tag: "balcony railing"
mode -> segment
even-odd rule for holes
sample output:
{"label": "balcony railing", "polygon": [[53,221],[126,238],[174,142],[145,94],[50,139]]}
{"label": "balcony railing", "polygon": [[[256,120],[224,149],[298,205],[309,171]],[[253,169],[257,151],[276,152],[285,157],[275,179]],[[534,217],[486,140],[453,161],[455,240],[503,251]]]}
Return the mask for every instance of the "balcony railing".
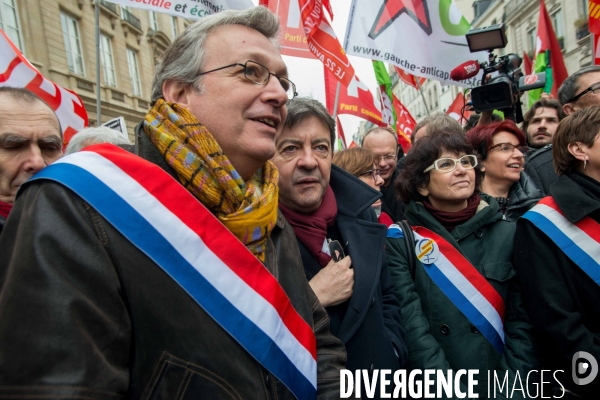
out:
{"label": "balcony railing", "polygon": [[587,25],[587,23],[581,26],[576,29],[576,39],[579,40],[589,35],[588,23]]}
{"label": "balcony railing", "polygon": [[142,30],[141,23],[140,19],[135,16],[129,11],[123,8],[121,9],[122,13],[122,19],[141,31]]}
{"label": "balcony railing", "polygon": [[113,13],[118,14],[117,11],[116,4],[104,0],[100,0],[100,5],[101,5],[106,8],[113,12]]}

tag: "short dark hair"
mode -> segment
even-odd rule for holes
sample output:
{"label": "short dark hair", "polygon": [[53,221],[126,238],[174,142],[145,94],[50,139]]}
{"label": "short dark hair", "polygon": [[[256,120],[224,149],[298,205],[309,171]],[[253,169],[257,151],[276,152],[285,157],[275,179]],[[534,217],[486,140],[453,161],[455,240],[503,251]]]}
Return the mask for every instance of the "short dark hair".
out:
{"label": "short dark hair", "polygon": [[306,97],[297,97],[287,102],[287,118],[285,124],[290,129],[299,122],[311,117],[316,117],[328,128],[330,135],[330,143],[332,151],[336,137],[335,126],[335,121],[322,103],[314,99]]}
{"label": "short dark hair", "polygon": [[569,143],[580,142],[592,148],[600,131],[600,106],[592,106],[578,111],[568,116],[561,121],[553,138],[553,154],[555,170],[559,175],[566,174],[573,172],[581,161],[577,159],[569,152],[568,147]]}
{"label": "short dark hair", "polygon": [[580,89],[578,81],[580,76],[593,72],[600,72],[600,66],[595,65],[592,65],[582,68],[566,78],[561,85],[558,90],[558,99],[562,107],[569,102],[569,100],[576,96],[577,93]]}
{"label": "short dark hair", "polygon": [[2,86],[0,89],[0,96],[4,94],[14,99],[24,101],[28,103],[33,103],[38,101],[47,106],[52,112],[56,117],[58,122],[59,128],[59,134],[61,139],[63,139],[63,135],[62,128],[60,122],[55,112],[43,99],[33,92],[29,90],[24,88],[7,86]]}
{"label": "short dark hair", "polygon": [[556,110],[559,121],[565,118],[566,115],[563,110],[560,104],[557,100],[549,98],[541,98],[533,104],[523,117],[522,129],[526,134],[528,127],[529,123],[534,116],[537,109],[540,108],[552,108]]}
{"label": "short dark hair", "polygon": [[484,125],[479,125],[472,129],[467,133],[466,138],[481,160],[485,160],[487,158],[488,152],[493,143],[493,135],[502,131],[506,131],[513,134],[517,137],[520,146],[526,146],[526,139],[525,135],[512,120],[505,120]]}
{"label": "short dark hair", "polygon": [[[396,183],[396,193],[399,198],[406,203],[410,202],[411,200],[418,201],[426,199],[419,193],[418,189],[425,187],[429,184],[431,171],[427,172],[423,172],[439,158],[444,151],[474,155],[474,151],[464,136],[462,129],[444,128],[431,133],[417,141],[405,158],[404,166]],[[483,175],[479,163],[475,168],[476,179],[475,184],[475,188],[479,188]]]}

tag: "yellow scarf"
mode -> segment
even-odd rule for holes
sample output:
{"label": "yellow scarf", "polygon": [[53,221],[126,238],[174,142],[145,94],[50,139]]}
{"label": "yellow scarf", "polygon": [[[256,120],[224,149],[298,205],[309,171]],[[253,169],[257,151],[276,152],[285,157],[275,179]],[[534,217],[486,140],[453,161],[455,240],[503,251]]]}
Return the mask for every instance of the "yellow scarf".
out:
{"label": "yellow scarf", "polygon": [[160,151],[166,161],[176,172],[182,185],[196,197],[260,260],[264,262],[267,239],[276,223],[278,198],[278,172],[274,165],[269,161],[252,176],[250,180],[244,182],[210,132],[185,108],[176,103],[168,103],[160,98],[146,116],[144,123],[144,129],[153,143]]}

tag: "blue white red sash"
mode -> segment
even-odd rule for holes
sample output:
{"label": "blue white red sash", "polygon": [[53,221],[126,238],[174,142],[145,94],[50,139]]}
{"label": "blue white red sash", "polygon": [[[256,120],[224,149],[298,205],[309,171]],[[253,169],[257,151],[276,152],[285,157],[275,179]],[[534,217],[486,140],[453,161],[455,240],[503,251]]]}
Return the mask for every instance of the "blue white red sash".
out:
{"label": "blue white red sash", "polygon": [[567,219],[558,205],[552,197],[547,197],[539,201],[539,203],[522,216],[530,221],[543,232],[577,265],[595,282],[600,286],[600,225],[589,216],[574,224]]}
{"label": "blue white red sash", "polygon": [[[501,354],[504,346],[504,330],[503,326],[505,309],[504,301],[500,295],[480,273],[458,250],[439,235],[423,227],[415,226],[413,231],[416,242],[415,247],[416,255],[429,276],[436,285],[493,346]],[[394,224],[389,227],[387,237],[403,237],[402,231],[398,225]]]}
{"label": "blue white red sash", "polygon": [[71,189],[92,206],[130,241],[156,263],[194,299],[201,307],[260,363],[290,389],[297,399],[316,399],[316,340],[312,329],[293,307],[284,290],[270,272],[260,262],[220,221],[183,187],[159,167],[114,146],[105,144],[91,147],[63,158],[41,171],[32,179],[52,179]]}

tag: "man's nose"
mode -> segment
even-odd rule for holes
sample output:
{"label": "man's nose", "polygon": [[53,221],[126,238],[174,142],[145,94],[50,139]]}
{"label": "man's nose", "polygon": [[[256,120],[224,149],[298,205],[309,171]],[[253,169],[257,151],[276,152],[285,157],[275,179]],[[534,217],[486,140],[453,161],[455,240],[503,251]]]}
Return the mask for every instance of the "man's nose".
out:
{"label": "man's nose", "polygon": [[308,150],[303,152],[298,161],[298,166],[302,167],[303,168],[311,170],[317,167],[318,166],[318,162],[314,153],[312,150]]}
{"label": "man's nose", "polygon": [[275,75],[271,74],[267,83],[265,92],[267,93],[267,99],[276,103],[280,107],[286,104],[288,100],[288,95],[278,78]]}
{"label": "man's nose", "polygon": [[34,174],[47,166],[46,162],[43,156],[41,149],[37,146],[32,146],[29,151],[28,157],[24,166],[26,171],[29,173]]}

